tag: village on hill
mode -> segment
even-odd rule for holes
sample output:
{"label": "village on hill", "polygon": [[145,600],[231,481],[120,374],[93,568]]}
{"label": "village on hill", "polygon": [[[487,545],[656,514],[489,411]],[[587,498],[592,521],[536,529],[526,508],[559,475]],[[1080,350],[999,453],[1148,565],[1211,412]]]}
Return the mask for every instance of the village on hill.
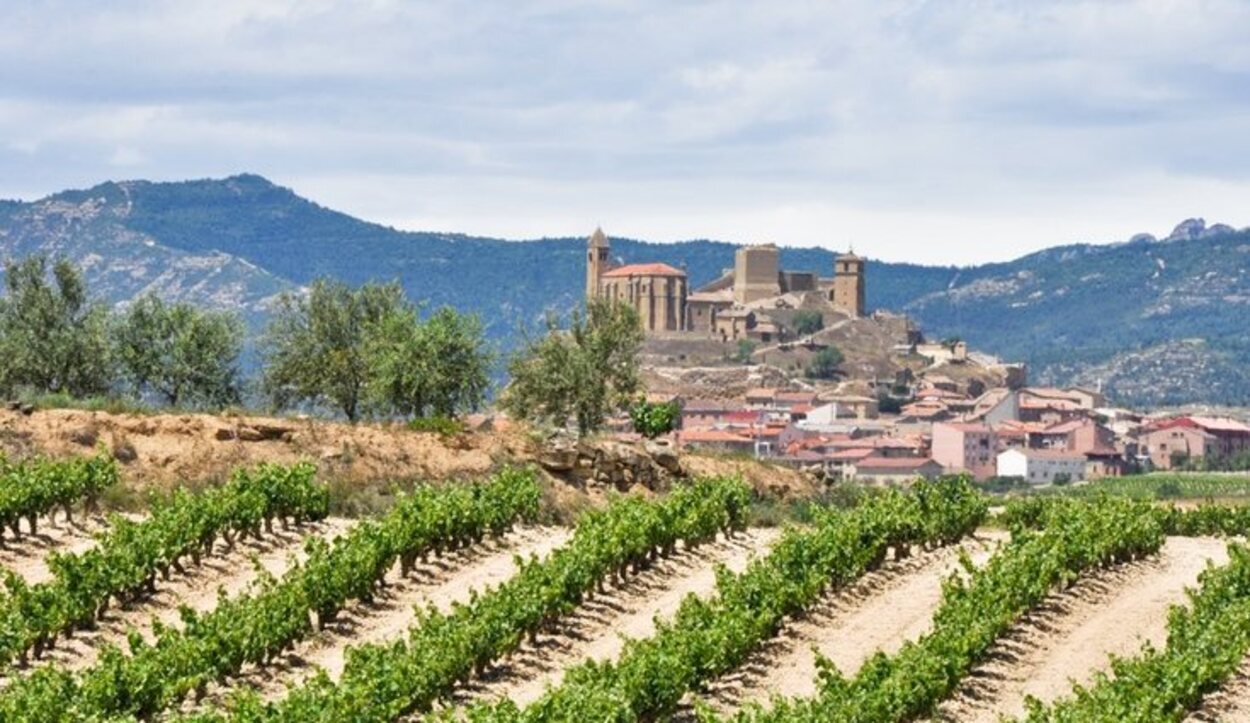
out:
{"label": "village on hill", "polygon": [[[832,276],[779,268],[777,246],[765,245],[739,247],[730,268],[712,282],[691,291],[685,271],[662,263],[627,263],[612,259],[610,239],[598,228],[588,241],[586,297],[628,304],[637,309],[647,335],[644,358],[651,401],[674,402],[681,410],[675,441],[682,448],[748,456],[804,469],[825,480],[900,484],[962,472],[980,481],[1036,485],[1062,484],[1153,470],[1180,469],[1250,458],[1250,425],[1231,418],[1195,415],[1152,415],[1111,405],[1099,389],[1029,386],[1026,366],[979,353],[957,338],[931,342],[907,317],[865,308],[866,262],[852,252],[837,257]],[[813,370],[813,361],[833,349],[837,370]]]}

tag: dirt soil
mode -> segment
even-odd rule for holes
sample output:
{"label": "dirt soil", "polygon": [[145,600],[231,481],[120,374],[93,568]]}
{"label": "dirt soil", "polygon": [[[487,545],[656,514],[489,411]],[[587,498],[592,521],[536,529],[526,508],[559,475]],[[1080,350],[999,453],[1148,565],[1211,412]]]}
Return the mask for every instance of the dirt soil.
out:
{"label": "dirt soil", "polygon": [[891,561],[849,587],[830,594],[807,615],[791,623],[737,671],[711,685],[705,701],[721,712],[730,713],[746,702],[767,703],[773,695],[809,697],[817,692],[817,652],[833,662],[844,675],[853,676],[875,652],[893,653],[906,641],[918,639],[931,628],[933,612],[940,602],[942,581],[962,570],[958,553],[965,550],[976,565],[985,564],[1007,534],[996,530],[986,530],[959,545],[918,553],[904,560]]}
{"label": "dirt soil", "polygon": [[1109,655],[1134,656],[1146,641],[1157,647],[1165,645],[1168,607],[1186,602],[1185,589],[1196,585],[1199,573],[1210,563],[1218,565],[1227,562],[1226,542],[1211,538],[1169,538],[1158,555],[1082,577],[1072,588],[1051,596],[999,641],[988,656],[988,662],[974,670],[953,698],[940,708],[940,720],[997,722],[1001,716],[1015,717],[1025,713],[1025,698],[1031,696],[1047,703],[1071,693],[1073,683],[1088,684],[1097,672],[1109,669]]}
{"label": "dirt soil", "polygon": [[687,595],[707,597],[715,592],[717,566],[723,565],[733,572],[741,572],[752,559],[764,554],[781,533],[779,529],[757,528],[728,540],[724,539],[690,550],[682,550],[604,594],[595,596],[562,621],[558,634],[541,636],[535,644],[526,644],[518,652],[489,671],[458,696],[457,703],[508,698],[523,706],[537,700],[549,686],[557,685],[567,669],[589,659],[603,661],[617,659],[627,638],[640,639],[654,635],[656,619],[671,619]]}
{"label": "dirt soil", "polygon": [[[264,461],[286,463],[306,460],[316,463],[323,479],[352,486],[414,479],[439,481],[480,477],[506,464],[530,464],[539,454],[526,426],[497,419],[485,428],[451,437],[409,430],[402,425],[366,423],[355,424],[310,419],[196,414],[119,414],[54,408],[26,414],[0,409],[0,452],[15,458],[38,454],[53,456],[89,455],[102,445],[120,461],[123,479],[133,490],[159,489],[190,482],[208,482],[223,479],[235,468]],[[797,471],[747,460],[724,460],[682,455],[682,462],[691,474],[740,473],[764,490],[774,489],[803,494],[811,491],[811,482]],[[574,508],[586,501],[565,499],[569,490],[553,490],[549,502]],[[8,554],[0,549],[0,562]],[[40,540],[22,544],[40,545]]]}

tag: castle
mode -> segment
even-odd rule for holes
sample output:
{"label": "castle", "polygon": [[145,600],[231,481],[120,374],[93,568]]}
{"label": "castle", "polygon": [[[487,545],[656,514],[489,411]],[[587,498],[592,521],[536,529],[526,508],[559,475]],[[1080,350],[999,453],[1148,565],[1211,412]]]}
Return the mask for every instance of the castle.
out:
{"label": "castle", "polygon": [[815,297],[854,319],[865,313],[865,260],[851,252],[836,257],[833,278],[824,278],[813,272],[780,270],[778,248],[772,244],[741,247],[735,253],[734,266],[716,279],[691,293],[686,272],[663,263],[615,264],[610,255],[610,239],[598,228],[587,241],[586,297],[630,304],[637,310],[648,335],[689,333],[727,341],[746,337],[769,342],[779,333],[774,322],[765,317],[764,310],[797,309]]}

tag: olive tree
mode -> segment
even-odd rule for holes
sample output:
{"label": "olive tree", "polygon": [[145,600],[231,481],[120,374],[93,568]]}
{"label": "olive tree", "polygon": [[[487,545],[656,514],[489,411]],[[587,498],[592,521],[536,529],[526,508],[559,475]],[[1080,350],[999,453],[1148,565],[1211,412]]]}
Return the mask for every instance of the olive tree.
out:
{"label": "olive tree", "polygon": [[205,310],[188,303],[168,304],[152,293],[138,299],[114,319],[112,330],[114,355],[122,375],[139,396],[156,395],[171,406],[188,405],[222,406],[239,401],[240,389],[238,364],[244,334],[242,322],[234,314]]}
{"label": "olive tree", "polygon": [[382,413],[421,417],[436,416],[449,417],[464,411],[472,411],[481,405],[489,388],[492,355],[488,349],[480,320],[474,315],[461,314],[448,307],[442,307],[423,321],[415,309],[405,308],[392,313],[371,331],[367,345],[369,380],[369,400],[372,407]]}
{"label": "olive tree", "polygon": [[108,392],[111,374],[107,311],[103,304],[90,298],[82,273],[69,260],[59,259],[50,265],[46,256],[34,255],[5,264],[5,295],[0,301],[0,387],[6,394],[23,387],[41,392],[64,393],[80,397]]}
{"label": "olive tree", "polygon": [[510,383],[503,393],[502,406],[516,417],[564,425],[571,419],[575,420],[580,435],[598,430],[609,414],[628,405],[641,389],[639,354],[644,337],[638,313],[630,306],[598,300],[589,302],[585,312],[574,311],[566,328],[561,328],[555,318],[548,318],[546,334],[530,339],[512,357],[509,364]]}
{"label": "olive tree", "polygon": [[398,283],[381,284],[367,283],[354,289],[341,282],[318,278],[305,294],[285,293],[279,298],[278,307],[262,339],[263,372],[262,387],[276,406],[283,407],[296,403],[327,404],[339,410],[352,422],[362,415],[369,378],[370,361],[367,351],[371,334],[387,317],[411,309]]}

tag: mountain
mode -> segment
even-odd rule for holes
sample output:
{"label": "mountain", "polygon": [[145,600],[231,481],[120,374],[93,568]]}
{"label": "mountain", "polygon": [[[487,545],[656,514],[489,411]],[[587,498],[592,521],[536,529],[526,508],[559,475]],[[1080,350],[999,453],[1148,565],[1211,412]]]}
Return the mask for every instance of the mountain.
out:
{"label": "mountain", "polygon": [[[492,338],[512,340],[520,326],[537,322],[547,310],[564,310],[580,300],[584,281],[583,238],[551,238],[522,242],[449,234],[398,231],[325,208],[254,174],[165,184],[144,181],[108,182],[87,190],[66,191],[34,202],[0,201],[0,257],[40,252],[71,257],[84,267],[93,289],[116,304],[146,291],[239,311],[255,326],[261,323],[275,295],[327,274],[355,284],[372,279],[399,279],[411,297],[480,313]],[[876,262],[869,263],[868,305],[914,316],[931,337],[961,336],[978,349],[1031,363],[1034,378],[1046,382],[1100,384],[1124,403],[1151,404],[1200,401],[1250,405],[1250,345],[1243,341],[1250,298],[1250,232],[1191,218],[1162,240],[1142,234],[1122,244],[1061,246],[1003,263],[959,268]],[[702,239],[666,245],[613,237],[613,254],[628,260],[655,260],[686,268],[695,286],[713,279],[732,264],[734,245]],[[829,272],[835,253],[824,248],[783,248],[783,267]]]}

